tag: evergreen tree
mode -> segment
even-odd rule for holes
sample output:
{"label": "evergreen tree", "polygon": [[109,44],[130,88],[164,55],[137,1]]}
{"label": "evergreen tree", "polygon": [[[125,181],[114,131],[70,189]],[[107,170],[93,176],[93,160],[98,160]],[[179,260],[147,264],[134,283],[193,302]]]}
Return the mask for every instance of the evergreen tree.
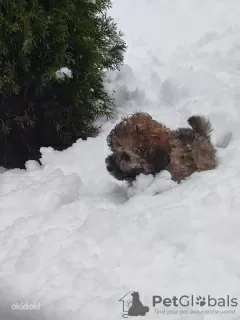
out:
{"label": "evergreen tree", "polygon": [[[111,116],[113,104],[113,99],[104,92],[103,84],[104,70],[109,69],[119,69],[123,61],[123,55],[126,48],[122,36],[112,18],[106,14],[111,5],[110,0],[1,0],[0,5],[0,131],[0,164],[8,167],[23,166],[24,162],[30,158],[38,158],[40,146],[69,145],[78,138],[86,138],[97,133],[97,129],[93,125],[93,120],[102,115]],[[68,67],[72,72],[72,77],[56,77],[57,71],[63,67]]]}

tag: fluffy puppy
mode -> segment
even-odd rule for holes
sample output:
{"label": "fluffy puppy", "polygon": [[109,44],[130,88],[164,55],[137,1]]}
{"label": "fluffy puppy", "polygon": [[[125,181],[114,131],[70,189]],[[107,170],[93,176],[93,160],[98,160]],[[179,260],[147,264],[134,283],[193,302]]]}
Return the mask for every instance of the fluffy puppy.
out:
{"label": "fluffy puppy", "polygon": [[108,172],[118,180],[126,180],[131,184],[139,174],[155,174],[163,170],[168,170],[172,176],[172,180],[179,182],[189,176],[194,172],[199,172],[216,168],[216,152],[210,140],[211,128],[210,122],[204,117],[200,116],[193,116],[188,119],[188,123],[192,128],[180,128],[173,131],[156,121],[147,113],[137,113],[127,117],[123,118],[121,122],[117,124],[107,137],[107,143],[112,153],[107,157],[105,161]]}

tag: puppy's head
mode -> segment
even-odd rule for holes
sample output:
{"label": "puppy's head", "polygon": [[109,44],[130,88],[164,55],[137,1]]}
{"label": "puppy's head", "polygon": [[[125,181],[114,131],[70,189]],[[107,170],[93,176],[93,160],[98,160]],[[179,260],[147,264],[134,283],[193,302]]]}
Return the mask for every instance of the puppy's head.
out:
{"label": "puppy's head", "polygon": [[125,180],[130,182],[135,180],[137,176],[141,174],[141,173],[145,174],[149,174],[154,172],[154,168],[143,158],[129,150],[120,150],[114,152],[106,158],[105,162],[108,172],[114,177],[118,180]]}
{"label": "puppy's head", "polygon": [[107,139],[109,147],[114,152],[106,158],[106,163],[107,169],[112,176],[119,180],[134,181],[139,174],[154,174],[166,168],[170,161],[170,155],[171,149],[170,140],[171,132],[163,125],[153,120],[148,114],[138,113],[130,117],[125,118],[112,130]]}
{"label": "puppy's head", "polygon": [[168,153],[166,153],[161,150],[152,150],[147,156],[146,152],[143,157],[128,150],[120,150],[113,153],[107,157],[105,161],[108,172],[114,177],[118,180],[125,180],[131,182],[135,180],[138,175],[143,174],[147,175],[150,174],[154,174],[166,168],[170,161],[170,157]]}

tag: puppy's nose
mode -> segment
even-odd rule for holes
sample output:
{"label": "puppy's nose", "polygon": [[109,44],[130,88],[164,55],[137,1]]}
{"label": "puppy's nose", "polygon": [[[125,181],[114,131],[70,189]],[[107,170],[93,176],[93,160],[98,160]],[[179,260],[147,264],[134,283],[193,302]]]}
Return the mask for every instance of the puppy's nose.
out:
{"label": "puppy's nose", "polygon": [[113,157],[112,156],[108,156],[105,161],[107,170],[110,171],[114,170],[113,169]]}
{"label": "puppy's nose", "polygon": [[113,170],[113,166],[110,164],[108,164],[107,167],[106,167],[109,172],[111,172]]}

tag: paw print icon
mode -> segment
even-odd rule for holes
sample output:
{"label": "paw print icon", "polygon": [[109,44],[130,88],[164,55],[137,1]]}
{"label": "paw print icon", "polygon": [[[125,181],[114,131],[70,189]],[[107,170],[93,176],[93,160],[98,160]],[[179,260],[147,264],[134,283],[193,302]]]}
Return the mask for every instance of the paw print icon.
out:
{"label": "paw print icon", "polygon": [[196,299],[196,304],[202,307],[206,305],[206,298],[201,296],[198,296]]}

